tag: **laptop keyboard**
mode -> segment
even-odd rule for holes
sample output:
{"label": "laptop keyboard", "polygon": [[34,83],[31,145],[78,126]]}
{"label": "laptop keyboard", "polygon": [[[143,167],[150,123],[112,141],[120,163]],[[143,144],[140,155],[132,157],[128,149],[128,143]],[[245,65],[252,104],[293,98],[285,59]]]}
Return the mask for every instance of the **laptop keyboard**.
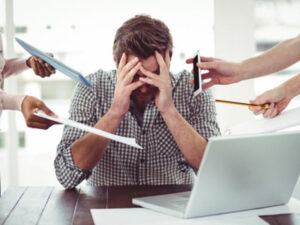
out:
{"label": "laptop keyboard", "polygon": [[188,201],[189,198],[187,197],[177,197],[174,199],[172,199],[170,203],[171,203],[173,207],[180,209],[185,209],[187,205]]}

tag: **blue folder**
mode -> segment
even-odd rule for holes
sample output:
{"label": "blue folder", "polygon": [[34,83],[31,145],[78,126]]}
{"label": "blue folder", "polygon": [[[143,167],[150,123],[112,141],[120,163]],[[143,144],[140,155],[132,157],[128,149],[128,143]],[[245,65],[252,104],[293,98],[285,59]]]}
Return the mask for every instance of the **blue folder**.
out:
{"label": "blue folder", "polygon": [[36,56],[42,59],[46,62],[50,64],[52,66],[57,70],[63,73],[68,76],[72,79],[77,81],[89,87],[91,87],[92,86],[90,82],[83,77],[79,72],[71,68],[54,58],[49,56],[36,48],[27,43],[22,40],[18,38],[15,38],[18,43],[28,52],[32,55],[35,56]]}

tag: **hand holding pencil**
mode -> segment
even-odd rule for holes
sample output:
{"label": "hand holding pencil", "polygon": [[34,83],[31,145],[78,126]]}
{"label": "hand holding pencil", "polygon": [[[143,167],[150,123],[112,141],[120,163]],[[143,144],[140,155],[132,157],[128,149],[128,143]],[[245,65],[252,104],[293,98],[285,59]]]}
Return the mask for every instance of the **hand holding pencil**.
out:
{"label": "hand holding pencil", "polygon": [[276,116],[282,112],[287,106],[291,100],[293,98],[288,95],[286,90],[284,86],[281,85],[273,89],[269,90],[258,96],[252,101],[250,101],[251,104],[255,104],[260,105],[268,104],[270,106],[266,109],[263,109],[259,107],[250,107],[250,109],[255,115],[262,114],[264,118],[272,118]]}
{"label": "hand holding pencil", "polygon": [[272,118],[276,116],[282,112],[287,106],[291,100],[292,98],[287,92],[285,87],[281,85],[276,88],[270,90],[265,92],[257,97],[249,103],[234,102],[230,101],[220,100],[216,100],[216,102],[223,103],[248,106],[251,111],[256,115],[263,114],[264,119],[265,118]]}

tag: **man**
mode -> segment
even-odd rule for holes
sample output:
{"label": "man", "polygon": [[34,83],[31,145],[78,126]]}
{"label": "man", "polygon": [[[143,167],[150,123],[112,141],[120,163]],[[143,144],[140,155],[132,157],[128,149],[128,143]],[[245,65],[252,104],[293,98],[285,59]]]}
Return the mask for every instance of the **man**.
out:
{"label": "man", "polygon": [[169,30],[163,22],[144,15],[139,15],[125,22],[117,31],[114,42],[113,51],[117,69],[107,72],[100,70],[87,77],[94,86],[90,89],[79,84],[73,96],[70,111],[70,119],[122,136],[134,137],[144,149],[138,149],[66,126],[64,130],[62,140],[58,146],[55,167],[57,178],[64,187],[73,188],[83,180],[88,178],[89,185],[137,185],[188,184],[192,183],[193,171],[198,169],[209,137],[220,134],[216,120],[214,102],[209,92],[204,92],[196,97],[193,96],[193,88],[190,84],[190,74],[185,71],[175,75],[169,72],[173,44]]}

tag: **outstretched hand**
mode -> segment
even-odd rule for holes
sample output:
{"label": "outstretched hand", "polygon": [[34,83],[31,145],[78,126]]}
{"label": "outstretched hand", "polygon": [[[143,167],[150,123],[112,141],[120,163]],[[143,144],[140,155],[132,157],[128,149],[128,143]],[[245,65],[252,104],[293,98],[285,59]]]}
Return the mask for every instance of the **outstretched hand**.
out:
{"label": "outstretched hand", "polygon": [[26,96],[23,101],[21,107],[21,111],[28,127],[42,129],[47,129],[53,125],[59,123],[42,118],[39,117],[33,114],[38,110],[41,110],[47,114],[48,115],[54,117],[55,115],[42,101],[34,97],[30,96]]}
{"label": "outstretched hand", "polygon": [[[203,90],[207,89],[215,85],[225,85],[239,82],[239,81],[243,80],[243,75],[240,71],[240,68],[238,63],[234,63],[223,61],[219,59],[201,56],[201,62],[197,63],[197,67],[202,70],[208,70],[208,72],[204,74],[202,74],[202,80],[204,81],[202,87]],[[190,64],[193,63],[193,58],[186,59],[186,63]]]}
{"label": "outstretched hand", "polygon": [[[40,58],[36,56],[32,56],[26,60],[26,63],[28,67],[32,68],[32,69],[36,75],[42,77],[42,78],[51,76],[53,74],[56,72],[54,68],[49,64],[44,61]],[[48,54],[52,57],[53,57],[53,54],[51,53]]]}
{"label": "outstretched hand", "polygon": [[265,118],[272,118],[276,116],[282,112],[287,106],[291,100],[291,98],[287,96],[284,90],[280,86],[278,87],[267,91],[255,98],[255,100],[249,102],[252,104],[263,105],[268,104],[268,107],[264,109],[264,108],[258,106],[252,107],[250,107],[250,110],[256,115],[263,114],[264,119]]}

